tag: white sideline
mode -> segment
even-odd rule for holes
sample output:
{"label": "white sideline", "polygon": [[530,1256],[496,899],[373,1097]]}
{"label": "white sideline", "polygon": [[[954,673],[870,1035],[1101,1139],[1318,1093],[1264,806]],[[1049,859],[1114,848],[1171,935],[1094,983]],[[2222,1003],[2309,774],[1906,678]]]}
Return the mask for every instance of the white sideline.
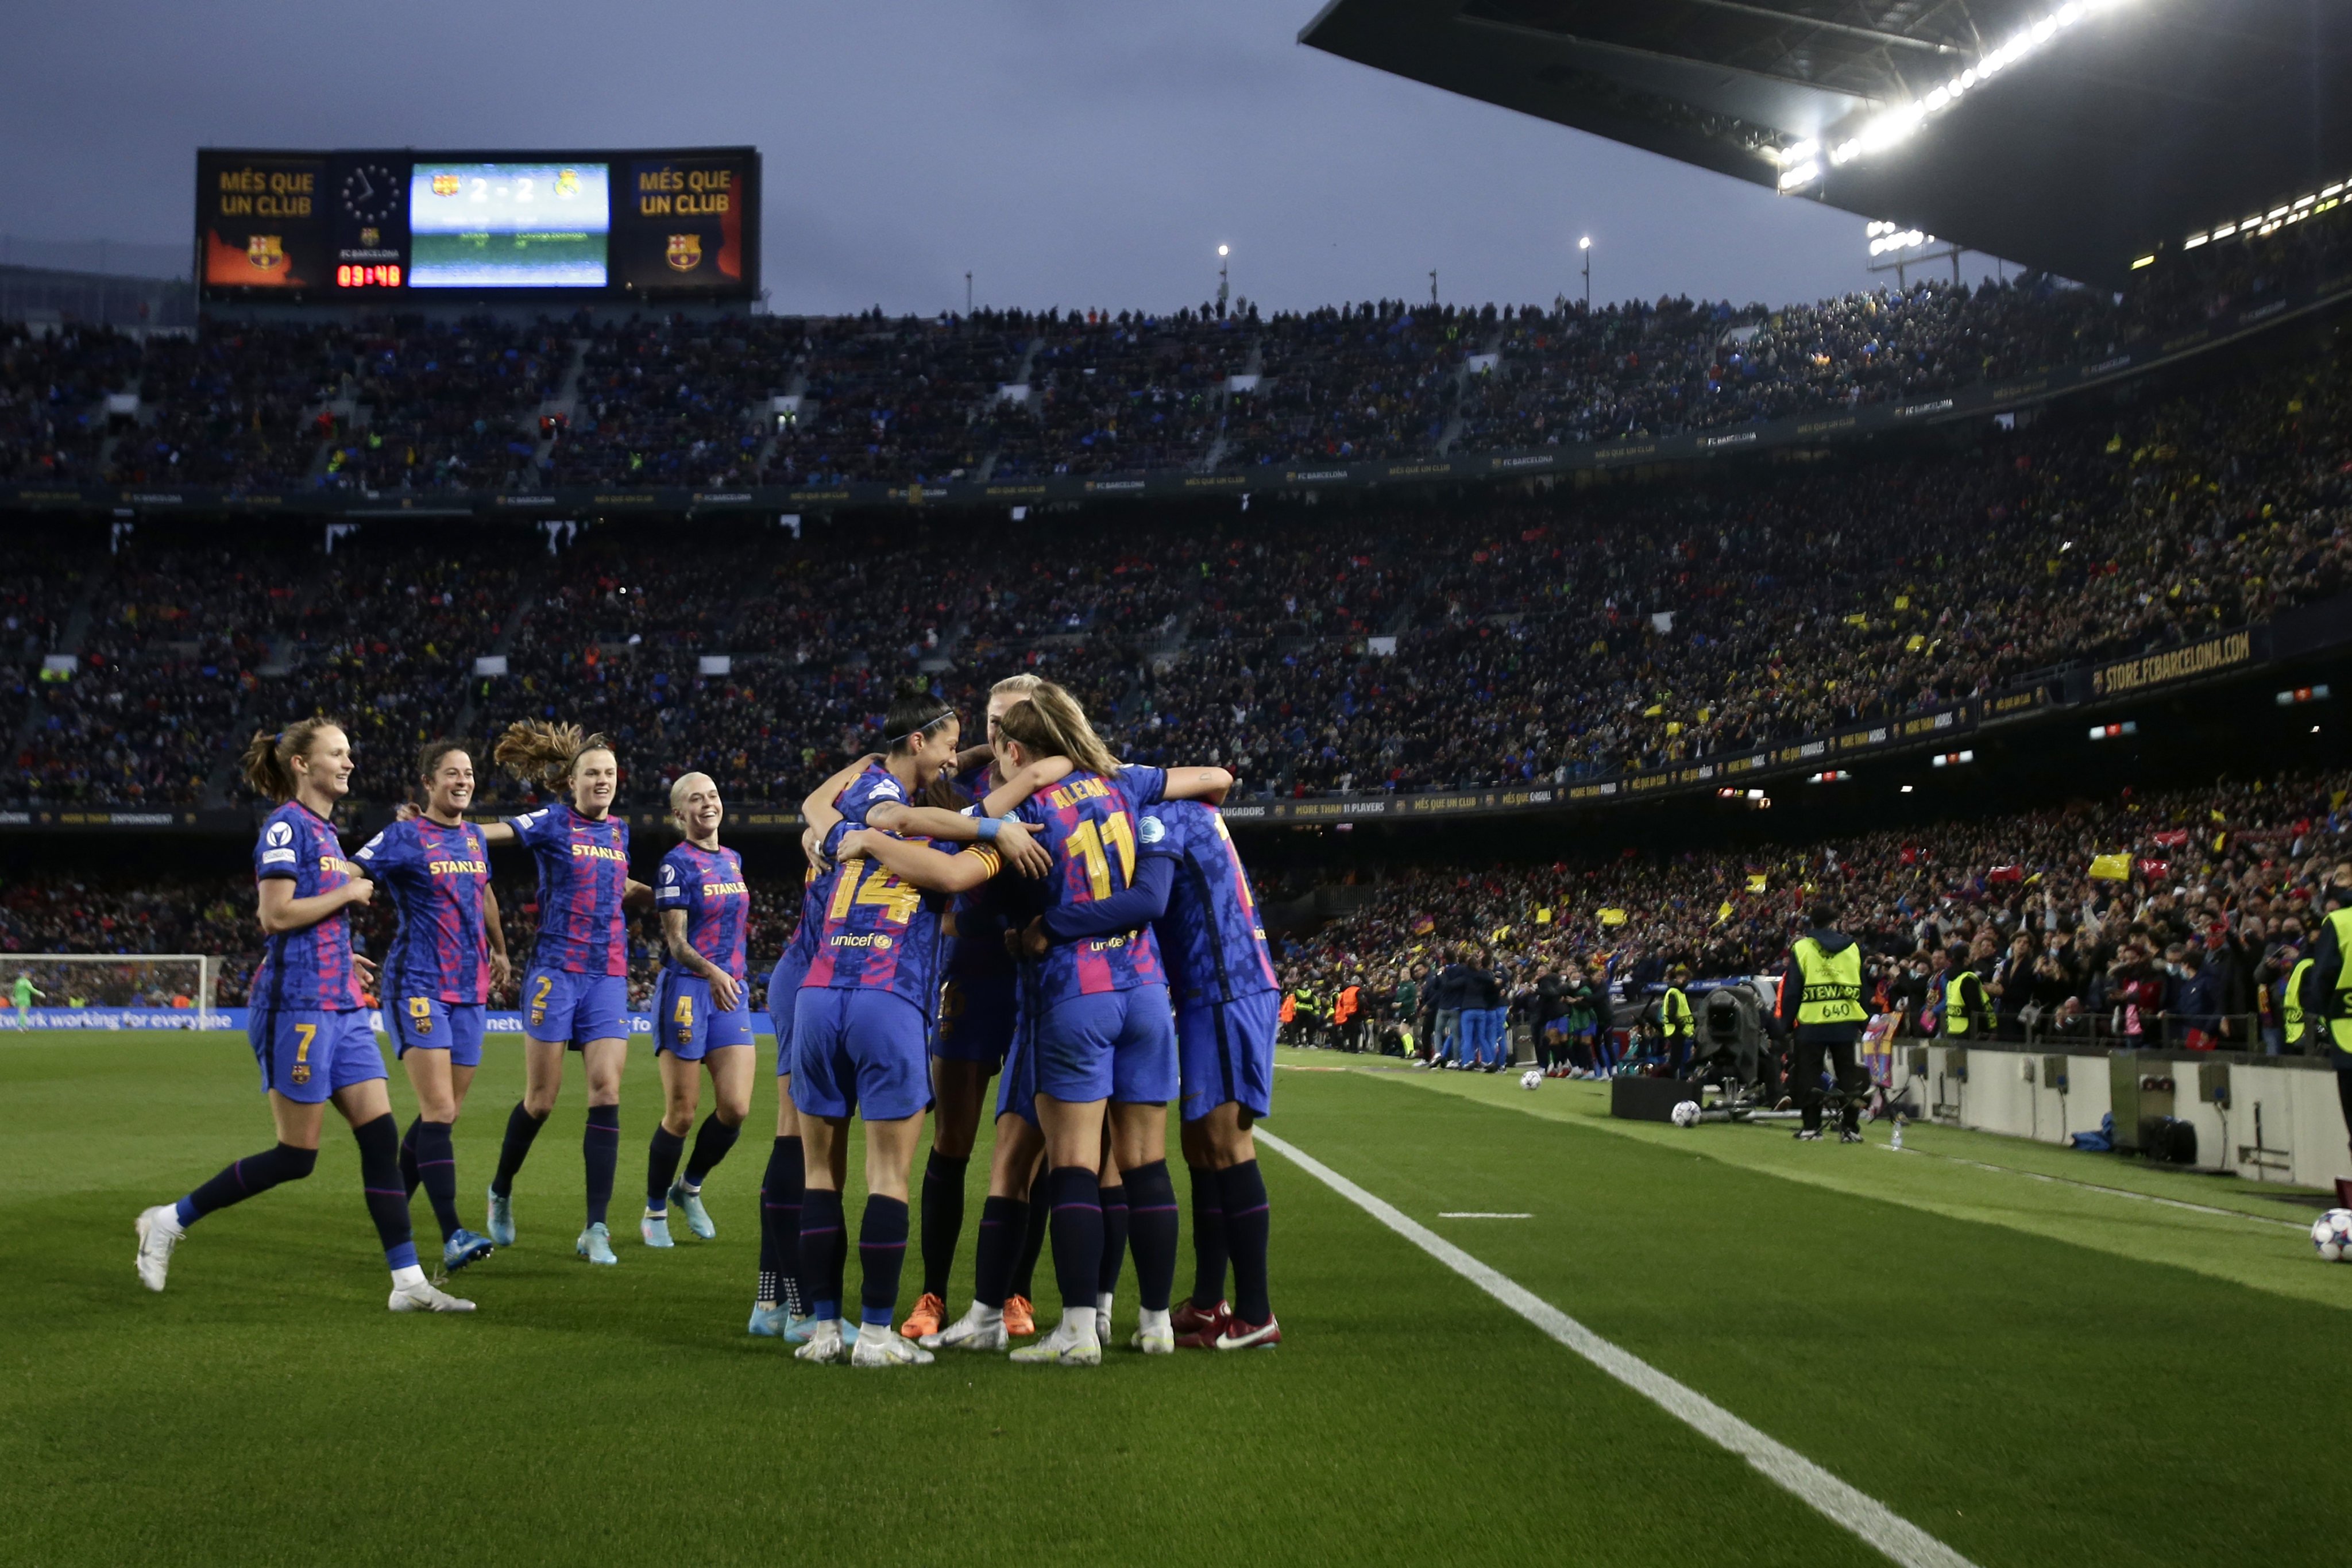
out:
{"label": "white sideline", "polygon": [[1976,1568],[1970,1560],[1794,1451],[1641,1359],[1612,1343],[1538,1297],[1260,1125],[1254,1136],[1505,1305],[1561,1344],[1749,1464],[1779,1486],[1906,1568]]}

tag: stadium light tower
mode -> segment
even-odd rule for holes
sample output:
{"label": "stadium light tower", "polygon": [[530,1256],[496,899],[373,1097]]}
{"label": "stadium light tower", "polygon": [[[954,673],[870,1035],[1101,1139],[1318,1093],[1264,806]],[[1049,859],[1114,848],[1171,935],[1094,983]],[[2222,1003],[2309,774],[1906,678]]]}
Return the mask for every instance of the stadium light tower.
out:
{"label": "stadium light tower", "polygon": [[1225,316],[1229,295],[1229,245],[1220,244],[1216,250],[1220,259],[1220,279],[1217,296],[1218,315],[1221,320]]}
{"label": "stadium light tower", "polygon": [[1591,310],[1591,241],[1590,236],[1580,237],[1579,247],[1583,258],[1582,272],[1584,286],[1584,300],[1586,313],[1589,318]]}

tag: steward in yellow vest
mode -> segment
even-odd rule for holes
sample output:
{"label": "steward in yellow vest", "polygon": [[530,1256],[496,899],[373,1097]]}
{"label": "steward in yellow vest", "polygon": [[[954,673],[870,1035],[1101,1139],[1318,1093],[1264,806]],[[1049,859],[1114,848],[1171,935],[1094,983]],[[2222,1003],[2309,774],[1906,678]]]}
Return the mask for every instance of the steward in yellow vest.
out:
{"label": "steward in yellow vest", "polygon": [[1774,1033],[1784,1037],[1792,1031],[1796,1039],[1790,1081],[1803,1118],[1797,1138],[1802,1141],[1820,1141],[1825,1095],[1821,1079],[1825,1061],[1833,1065],[1843,1099],[1841,1135],[1842,1142],[1860,1142],[1859,1117],[1868,1079],[1858,1060],[1859,1044],[1868,1015],[1863,1005],[1862,953],[1854,941],[1835,928],[1840,910],[1825,899],[1808,910],[1809,931],[1791,945],[1790,958],[1782,977]]}

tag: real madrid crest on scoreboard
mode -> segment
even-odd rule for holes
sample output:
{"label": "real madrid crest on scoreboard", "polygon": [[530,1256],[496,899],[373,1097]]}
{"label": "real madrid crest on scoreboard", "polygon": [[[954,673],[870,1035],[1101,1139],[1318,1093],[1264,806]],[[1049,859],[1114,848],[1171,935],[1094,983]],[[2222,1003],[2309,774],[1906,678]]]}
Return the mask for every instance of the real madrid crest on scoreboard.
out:
{"label": "real madrid crest on scoreboard", "polygon": [[760,155],[751,147],[658,151],[516,153],[199,151],[197,213],[198,276],[206,299],[351,300],[386,293],[579,293],[622,299],[660,296],[747,300],[756,295]]}

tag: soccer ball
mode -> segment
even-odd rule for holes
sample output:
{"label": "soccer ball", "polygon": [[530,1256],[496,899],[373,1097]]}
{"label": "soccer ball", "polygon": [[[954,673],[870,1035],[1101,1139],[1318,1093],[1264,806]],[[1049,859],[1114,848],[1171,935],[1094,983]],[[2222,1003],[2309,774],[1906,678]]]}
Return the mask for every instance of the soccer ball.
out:
{"label": "soccer ball", "polygon": [[1542,1073],[1535,1068],[1530,1068],[1522,1074],[1518,1081],[1521,1088],[1531,1091],[1538,1089],[1543,1081]]}
{"label": "soccer ball", "polygon": [[2352,1209],[2338,1208],[2328,1211],[2314,1223],[2311,1232],[2312,1241],[2320,1258],[2327,1261],[2352,1260]]}
{"label": "soccer ball", "polygon": [[1671,1120],[1675,1126],[1686,1128],[1695,1126],[1700,1119],[1701,1106],[1695,1100],[1681,1100],[1672,1108]]}

